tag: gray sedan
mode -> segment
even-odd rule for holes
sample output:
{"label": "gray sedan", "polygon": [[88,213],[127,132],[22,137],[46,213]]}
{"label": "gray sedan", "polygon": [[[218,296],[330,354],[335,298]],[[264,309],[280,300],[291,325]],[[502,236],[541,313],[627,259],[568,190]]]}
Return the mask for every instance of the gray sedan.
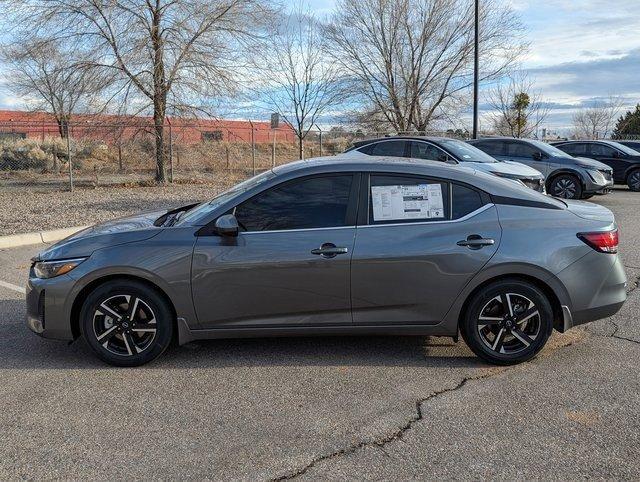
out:
{"label": "gray sedan", "polygon": [[180,344],[199,339],[236,337],[361,334],[462,336],[477,356],[501,365],[528,360],[541,350],[554,328],[563,332],[572,326],[615,314],[626,299],[626,277],[617,253],[618,233],[612,212],[595,204],[557,200],[491,175],[436,162],[364,157],[349,159],[329,158],[293,163],[265,172],[204,203],[160,213],[147,213],[94,226],[48,248],[33,259],[27,290],[28,328],[47,338],[70,340],[83,336],[96,355],[112,365],[137,366],[158,357],[174,339]]}

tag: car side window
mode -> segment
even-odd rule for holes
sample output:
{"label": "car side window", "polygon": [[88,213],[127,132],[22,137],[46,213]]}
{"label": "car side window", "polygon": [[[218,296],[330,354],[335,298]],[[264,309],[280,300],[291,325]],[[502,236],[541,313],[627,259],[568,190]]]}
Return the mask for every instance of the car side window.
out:
{"label": "car side window", "polygon": [[448,157],[446,153],[437,147],[433,145],[426,142],[412,141],[410,144],[411,154],[409,155],[413,158],[428,160],[439,161],[446,161]]}
{"label": "car side window", "polygon": [[398,140],[386,140],[367,145],[358,150],[361,152],[368,155],[376,156],[405,157],[405,151],[406,141]]}
{"label": "car side window", "polygon": [[504,142],[500,141],[482,141],[474,144],[473,145],[487,154],[493,156],[501,156],[505,155],[504,152]]}
{"label": "car side window", "polygon": [[369,197],[369,224],[390,224],[435,221],[449,220],[449,183],[420,176],[415,176],[372,174],[370,178]]}
{"label": "car side window", "polygon": [[566,144],[557,147],[567,153],[573,156],[583,156],[588,154],[588,144],[584,143],[574,143],[570,144]]}
{"label": "car side window", "polygon": [[236,207],[234,213],[241,228],[245,231],[262,231],[338,227],[346,225],[347,211],[353,177],[351,174],[307,178],[283,183],[267,190],[242,203]]}
{"label": "car side window", "polygon": [[532,158],[535,153],[539,152],[539,150],[525,143],[521,142],[507,142],[507,156],[513,157],[528,158]]}
{"label": "car side window", "polygon": [[480,208],[485,204],[480,193],[474,189],[463,185],[456,184],[452,184],[452,219],[458,219],[467,215]]}
{"label": "car side window", "polygon": [[591,144],[590,154],[595,156],[610,157],[615,157],[617,150],[609,146],[602,144]]}

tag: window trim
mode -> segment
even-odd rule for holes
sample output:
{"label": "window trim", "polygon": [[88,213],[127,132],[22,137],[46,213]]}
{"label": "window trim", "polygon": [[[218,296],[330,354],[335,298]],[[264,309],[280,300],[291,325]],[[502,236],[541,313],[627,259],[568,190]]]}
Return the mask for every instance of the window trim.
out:
{"label": "window trim", "polygon": [[[314,174],[293,178],[271,186],[261,191],[233,206],[227,210],[224,214],[235,214],[237,207],[273,189],[280,188],[288,184],[317,178],[334,177],[352,177],[345,218],[345,225],[341,226],[336,226],[309,228],[300,228],[271,230],[249,231],[239,231],[238,235],[274,233],[329,230],[354,228],[356,223],[356,219],[359,201],[359,195],[361,173],[353,171],[336,171],[334,172]],[[218,217],[208,224],[214,227]]]}

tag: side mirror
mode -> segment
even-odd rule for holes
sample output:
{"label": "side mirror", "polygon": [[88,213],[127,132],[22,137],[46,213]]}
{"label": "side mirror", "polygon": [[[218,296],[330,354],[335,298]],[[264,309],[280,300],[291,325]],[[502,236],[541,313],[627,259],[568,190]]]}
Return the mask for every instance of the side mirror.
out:
{"label": "side mirror", "polygon": [[614,158],[622,158],[627,156],[621,152],[616,150],[613,155]]}
{"label": "side mirror", "polygon": [[532,154],[532,158],[537,161],[538,161],[542,160],[544,156],[543,155],[541,152],[535,152]]}
{"label": "side mirror", "polygon": [[239,227],[238,222],[235,216],[231,214],[227,214],[222,216],[217,219],[215,223],[215,227],[216,233],[222,236],[231,236],[233,237],[238,236],[239,231]]}

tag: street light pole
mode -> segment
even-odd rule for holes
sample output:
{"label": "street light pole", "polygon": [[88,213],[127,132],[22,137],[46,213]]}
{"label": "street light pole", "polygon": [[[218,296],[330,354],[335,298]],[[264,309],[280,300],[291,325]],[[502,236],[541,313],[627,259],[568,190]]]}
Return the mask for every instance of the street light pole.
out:
{"label": "street light pole", "polygon": [[477,139],[478,133],[478,96],[479,74],[479,0],[475,0],[475,11],[474,34],[474,72],[473,114],[473,139]]}

